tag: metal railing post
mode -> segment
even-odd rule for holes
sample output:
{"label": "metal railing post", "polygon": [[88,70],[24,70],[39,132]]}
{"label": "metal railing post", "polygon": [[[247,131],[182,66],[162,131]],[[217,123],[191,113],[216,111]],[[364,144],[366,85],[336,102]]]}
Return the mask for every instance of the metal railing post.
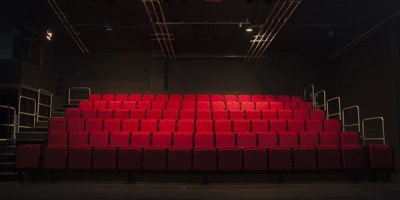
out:
{"label": "metal railing post", "polygon": [[[5,124],[0,124],[0,126],[5,127],[7,127],[7,135],[10,131],[10,127],[13,127],[12,138],[9,139],[14,140],[15,138],[16,129],[15,131],[16,126],[16,122],[15,118],[16,114],[16,109],[13,107],[4,105],[0,105],[0,109],[1,108],[7,109],[7,123]],[[11,111],[12,113],[12,122],[14,123],[11,123],[10,117]],[[8,138],[5,139],[8,140]]]}
{"label": "metal railing post", "polygon": [[[315,108],[320,109],[321,109],[322,106],[325,111],[326,109],[326,92],[325,90],[321,90],[315,93],[315,95],[316,103]],[[319,104],[319,101],[318,103],[317,98],[321,93],[323,96],[323,104]]]}
{"label": "metal railing post", "polygon": [[[19,96],[18,109],[18,115],[17,132],[21,131],[20,130],[20,128],[35,128],[36,123],[37,103],[36,99],[31,98],[29,97],[23,96]],[[32,113],[21,111],[21,106],[22,100],[25,100],[32,101],[34,106],[34,112]],[[29,116],[33,117],[33,125],[31,126],[27,126],[19,124],[21,123],[21,115]]]}
{"label": "metal railing post", "polygon": [[[362,131],[360,129],[360,110],[358,105],[354,105],[354,106],[347,107],[342,109],[342,130],[345,131],[346,131],[346,127],[352,127],[357,126],[358,130],[358,132]],[[353,110],[351,109],[355,109],[357,113],[357,123],[353,124],[346,124],[345,118],[346,120],[345,115],[346,111]]]}
{"label": "metal railing post", "polygon": [[[327,104],[326,114],[326,118],[329,119],[330,119],[330,117],[334,116],[338,116],[340,121],[341,119],[341,101],[340,97],[333,97],[335,98],[328,99],[326,104]],[[330,113],[330,111],[329,106],[331,102],[335,101],[335,99],[338,103],[338,112],[336,113]]]}
{"label": "metal railing post", "polygon": [[76,99],[72,98],[71,92],[72,93],[74,91],[87,91],[88,96],[92,95],[91,94],[91,88],[87,87],[71,87],[70,89],[69,87],[68,94],[68,103],[70,106],[71,102],[74,102],[86,100],[88,99]]}
{"label": "metal railing post", "polygon": [[[38,92],[37,108],[37,112],[36,121],[39,122],[41,118],[51,119],[50,118],[52,117],[53,101],[53,95],[52,93],[48,91],[43,89],[39,89]],[[47,107],[49,110],[49,116],[43,115],[40,114],[40,108],[43,107]],[[48,96],[49,98],[49,102],[48,104],[44,103],[41,103],[42,95],[44,96]]]}
{"label": "metal railing post", "polygon": [[[384,119],[383,117],[372,117],[370,118],[366,118],[362,120],[362,135],[363,143],[365,146],[365,141],[370,140],[368,141],[378,140],[383,142],[383,144],[386,144],[385,136],[385,132]],[[380,138],[370,138],[366,137],[365,130],[365,122],[369,122],[367,121],[381,121],[381,125],[382,137]]]}
{"label": "metal railing post", "polygon": [[[309,84],[311,85],[306,86],[303,91],[304,99],[306,101],[311,101],[314,109],[316,105],[315,92],[315,88],[314,84]],[[309,92],[310,89],[311,91],[311,93],[307,93]]]}

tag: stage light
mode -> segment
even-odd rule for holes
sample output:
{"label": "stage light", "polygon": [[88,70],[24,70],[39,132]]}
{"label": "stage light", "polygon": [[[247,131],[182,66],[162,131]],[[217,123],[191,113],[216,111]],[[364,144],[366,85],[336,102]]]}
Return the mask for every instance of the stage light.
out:
{"label": "stage light", "polygon": [[248,28],[247,27],[246,32],[252,32],[254,30],[252,28]]}
{"label": "stage light", "polygon": [[47,30],[46,35],[47,40],[52,41],[52,37],[53,33],[49,30]]}

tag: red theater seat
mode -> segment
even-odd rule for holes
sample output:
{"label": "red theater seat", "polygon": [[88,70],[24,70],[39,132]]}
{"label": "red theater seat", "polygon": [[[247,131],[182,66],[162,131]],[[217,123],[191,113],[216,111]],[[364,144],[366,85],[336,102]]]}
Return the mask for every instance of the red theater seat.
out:
{"label": "red theater seat", "polygon": [[269,170],[274,171],[287,171],[292,169],[292,156],[291,149],[288,147],[270,147],[268,151],[269,163]]}
{"label": "red theater seat", "polygon": [[213,94],[213,96],[212,94],[210,98],[211,102],[218,102],[223,101],[223,96],[221,95]]}
{"label": "red theater seat", "polygon": [[159,131],[157,129],[157,123],[158,121],[154,119],[147,119],[145,120],[141,120],[140,123],[140,131],[143,132],[155,132]]}
{"label": "red theater seat", "polygon": [[140,94],[130,94],[128,99],[129,101],[133,101],[137,102],[142,101],[142,95]]}
{"label": "red theater seat", "polygon": [[[176,147],[190,148],[193,147],[193,133],[189,132],[176,132],[175,134],[174,132],[174,137],[173,146]],[[212,146],[214,146],[213,144]]]}
{"label": "red theater seat", "polygon": [[66,118],[68,119],[81,118],[81,109],[75,108],[70,108],[66,110],[65,117]]}
{"label": "red theater seat", "polygon": [[135,101],[125,101],[124,103],[123,101],[122,108],[124,109],[135,110],[137,107],[137,102]]}
{"label": "red theater seat", "polygon": [[225,103],[223,102],[212,102],[212,110],[225,110]]}
{"label": "red theater seat", "polygon": [[238,101],[241,102],[250,102],[251,100],[250,95],[238,95]]}
{"label": "red theater seat", "polygon": [[84,119],[69,119],[67,125],[67,131],[71,132],[72,131],[83,131],[85,126],[85,122]]}
{"label": "red theater seat", "polygon": [[288,120],[288,131],[293,132],[291,131],[297,132],[301,132],[305,131],[305,125],[304,120]]}
{"label": "red theater seat", "polygon": [[252,132],[249,132],[245,133],[238,133],[237,136],[237,144],[236,146],[240,148],[249,147],[256,147],[257,145],[257,138],[256,133]]}
{"label": "red theater seat", "polygon": [[65,131],[67,127],[67,120],[63,118],[51,118],[49,122],[49,129],[50,133],[52,131]]}
{"label": "red theater seat", "polygon": [[76,131],[69,133],[68,145],[71,146],[84,146],[88,144],[88,133],[83,131],[74,132]]}
{"label": "red theater seat", "polygon": [[153,94],[143,94],[142,99],[142,101],[147,101],[151,102],[155,101],[155,95]]}
{"label": "red theater seat", "polygon": [[166,119],[162,120],[159,120],[159,131],[162,132],[175,132],[176,130],[176,120],[172,119]]}
{"label": "red theater seat", "polygon": [[229,132],[230,133],[217,133],[216,136],[216,147],[220,148],[223,147],[234,147],[236,146],[235,141],[235,135]]}
{"label": "red theater seat", "polygon": [[23,144],[25,145],[20,145],[17,147],[16,156],[16,163],[15,167],[18,169],[35,169],[39,168],[40,147],[40,145],[36,144],[35,144]]}
{"label": "red theater seat", "polygon": [[196,171],[213,171],[217,170],[217,153],[215,148],[195,148],[194,151],[194,159],[193,170]]}
{"label": "red theater seat", "polygon": [[122,102],[120,101],[111,101],[109,102],[108,103],[108,107],[106,108],[116,110],[118,109],[121,109],[122,107]]}
{"label": "red theater seat", "polygon": [[95,132],[90,132],[89,139],[89,145],[96,147],[97,146],[107,146],[108,144],[108,132],[100,131],[93,131]]}
{"label": "red theater seat", "polygon": [[163,119],[167,119],[176,120],[179,118],[179,114],[178,110],[164,110],[163,115]]}
{"label": "red theater seat", "polygon": [[244,170],[247,171],[266,171],[267,169],[267,152],[265,148],[257,147],[247,147],[249,148],[244,148],[243,152],[244,156]]}
{"label": "red theater seat", "polygon": [[124,119],[126,120],[122,120],[122,125],[121,130],[125,132],[138,132],[139,130],[139,120],[135,119]]}
{"label": "red theater seat", "polygon": [[341,169],[341,156],[339,148],[336,146],[322,146],[317,148],[318,160],[318,166],[319,170],[337,170]]}
{"label": "red theater seat", "polygon": [[93,148],[93,169],[98,170],[112,170],[116,169],[116,155],[117,157],[116,149],[115,147],[107,146],[98,146]]}
{"label": "red theater seat", "polygon": [[87,119],[85,123],[85,131],[90,131],[88,132],[95,131],[102,131],[103,129],[103,120],[101,119]]}
{"label": "red theater seat", "polygon": [[259,132],[258,135],[258,146],[261,147],[265,148],[268,147],[273,147],[278,146],[278,140],[277,133],[275,132]]}
{"label": "red theater seat", "polygon": [[166,102],[170,99],[169,98],[168,94],[157,94],[155,98],[156,102]]}
{"label": "red theater seat", "polygon": [[197,105],[197,110],[209,110],[211,109],[210,102],[198,102]]}
{"label": "red theater seat", "polygon": [[353,132],[347,131],[349,132],[344,132],[340,133],[340,140],[341,146],[360,146],[360,138],[359,133],[355,132]]}
{"label": "red theater seat", "polygon": [[152,109],[158,110],[162,110],[166,108],[166,102],[162,101],[163,102],[158,101],[157,102],[153,102],[151,106]]}
{"label": "red theater seat", "polygon": [[236,133],[248,132],[252,131],[250,129],[250,121],[248,120],[234,120],[233,123],[233,131]]}
{"label": "red theater seat", "polygon": [[278,95],[278,101],[281,102],[290,102],[291,101],[291,97],[288,95]]}
{"label": "red theater seat", "polygon": [[284,102],[284,109],[293,110],[297,110],[298,108],[298,102]]}
{"label": "red theater seat", "polygon": [[255,132],[268,132],[269,130],[269,122],[266,120],[253,120],[251,121],[252,125],[252,130],[250,131]]}
{"label": "red theater seat", "polygon": [[115,98],[116,101],[122,101],[120,102],[124,101],[128,101],[128,94],[117,94]]}
{"label": "red theater seat", "polygon": [[167,108],[165,109],[170,110],[177,110],[181,109],[181,102],[168,102],[167,104]]}
{"label": "red theater seat", "polygon": [[283,107],[283,102],[269,102],[270,106],[270,109],[273,110],[281,110],[285,107]]}
{"label": "red theater seat", "polygon": [[229,110],[229,115],[231,120],[235,120],[244,119],[245,117],[245,112],[242,110],[231,110],[230,112]]}
{"label": "red theater seat", "polygon": [[183,103],[182,101],[182,110],[194,110],[196,109],[196,105],[195,102],[188,101],[184,101]]}
{"label": "red theater seat", "polygon": [[319,140],[318,133],[316,132],[301,132],[299,133],[300,141],[300,146],[306,146],[315,147],[319,146]]}
{"label": "red theater seat", "polygon": [[107,101],[94,101],[93,104],[93,109],[107,109]]}
{"label": "red theater seat", "polygon": [[209,102],[210,100],[210,96],[206,94],[201,94],[197,95],[197,101],[200,102]]}
{"label": "red theater seat", "polygon": [[309,111],[307,110],[294,110],[294,119],[299,119],[306,120],[310,118],[309,115]]}
{"label": "red theater seat", "polygon": [[130,132],[111,132],[110,139],[110,145],[113,146],[120,147],[124,147],[129,146],[130,138]]}
{"label": "red theater seat", "polygon": [[45,151],[44,156],[44,169],[53,170],[57,170],[66,169],[67,153],[67,147],[64,145],[60,145],[62,146],[48,146]]}
{"label": "red theater seat", "polygon": [[195,144],[194,144],[196,148],[213,148],[215,146],[214,143],[214,134],[211,132],[197,132],[194,137],[195,141],[194,139]]}
{"label": "red theater seat", "polygon": [[324,110],[312,110],[308,111],[310,112],[310,119],[317,119],[324,120],[326,117],[326,115]]}
{"label": "red theater seat", "polygon": [[146,118],[149,119],[158,119],[156,120],[162,119],[162,110],[147,110],[146,114]]}
{"label": "red theater seat", "polygon": [[183,98],[182,99],[182,95],[178,94],[171,94],[169,97],[169,102],[181,102]]}
{"label": "red theater seat", "polygon": [[219,171],[241,171],[242,169],[242,151],[240,148],[230,147],[226,147],[222,148],[218,148],[218,167]]}
{"label": "red theater seat", "polygon": [[258,110],[247,110],[246,113],[246,119],[250,120],[261,119],[261,112]]}
{"label": "red theater seat", "polygon": [[88,109],[93,109],[93,102],[91,101],[81,101],[80,103],[79,101],[79,105],[78,108],[83,110]]}
{"label": "red theater seat", "polygon": [[304,101],[303,96],[296,95],[292,95],[291,97],[291,101],[294,102],[303,102]]}
{"label": "red theater seat", "polygon": [[183,120],[183,119],[190,120],[194,120],[195,118],[195,111],[193,110],[181,110],[180,113],[180,119]]}
{"label": "red theater seat", "polygon": [[168,170],[173,171],[190,171],[192,168],[192,153],[191,148],[173,147],[175,148],[170,148],[168,151]]}
{"label": "red theater seat", "polygon": [[320,145],[323,146],[333,146],[338,147],[339,145],[339,136],[337,132],[320,132]]}
{"label": "red theater seat", "polygon": [[213,111],[213,119],[216,120],[227,120],[228,118],[228,111],[224,110],[217,110]]}
{"label": "red theater seat", "polygon": [[243,110],[247,110],[245,111],[250,110],[254,110],[255,108],[254,102],[241,102],[241,109]]}
{"label": "red theater seat", "polygon": [[251,101],[256,102],[264,102],[264,96],[262,95],[252,95],[251,97]]}
{"label": "red theater seat", "polygon": [[100,94],[92,94],[90,95],[89,96],[89,101],[101,101],[101,97],[102,98]]}
{"label": "red theater seat", "polygon": [[48,136],[48,146],[66,146],[67,144],[67,132],[65,131],[52,131],[54,132],[50,132]]}
{"label": "red theater seat", "polygon": [[264,97],[264,101],[267,102],[276,102],[277,101],[277,97],[274,95],[265,95]]}
{"label": "red theater seat", "polygon": [[311,102],[298,102],[299,108],[299,110],[311,110],[313,109],[312,104]]}
{"label": "red theater seat", "polygon": [[114,101],[115,99],[115,95],[113,94],[103,94],[102,97],[102,99],[100,100],[105,101]]}
{"label": "red theater seat", "polygon": [[213,121],[211,120],[197,120],[196,123],[196,132],[213,132]]}
{"label": "red theater seat", "polygon": [[298,136],[297,132],[280,132],[279,135],[279,146],[290,147],[297,147],[299,143],[298,140]]}
{"label": "red theater seat", "polygon": [[153,102],[147,101],[140,101],[142,102],[138,102],[137,105],[137,109],[149,110],[151,107],[151,103]]}
{"label": "red theater seat", "polygon": [[240,110],[240,106],[239,102],[226,102],[226,104],[227,110],[231,111],[236,110]]}
{"label": "red theater seat", "polygon": [[189,120],[181,119],[183,120],[178,120],[177,131],[180,132],[194,132],[194,120]]}
{"label": "red theater seat", "polygon": [[303,147],[299,147],[293,148],[293,162],[294,170],[316,170],[317,166],[316,156],[316,152],[314,147],[310,147],[302,146]]}
{"label": "red theater seat", "polygon": [[278,119],[277,111],[275,110],[262,110],[262,119]]}
{"label": "red theater seat", "polygon": [[225,102],[237,102],[238,100],[237,101],[237,96],[235,95],[224,95],[224,98]]}
{"label": "red theater seat", "polygon": [[152,147],[154,147],[167,148],[172,146],[171,143],[171,132],[157,132],[153,134],[152,139]]}
{"label": "red theater seat", "polygon": [[145,148],[150,147],[150,142],[151,136],[150,132],[132,132],[131,139],[131,146],[138,147],[143,147]]}
{"label": "red theater seat", "polygon": [[133,119],[145,119],[146,114],[146,110],[139,109],[141,110],[131,110],[130,114],[131,112],[131,114],[130,118]]}
{"label": "red theater seat", "polygon": [[284,119],[288,120],[293,119],[293,111],[291,110],[278,110],[278,119]]}
{"label": "red theater seat", "polygon": [[167,153],[165,148],[151,147],[147,148],[144,148],[143,151],[143,170],[166,170],[167,168]]}
{"label": "red theater seat", "polygon": [[119,110],[114,110],[114,117],[112,118],[117,119],[129,119],[130,115],[130,110],[126,109],[121,109]]}
{"label": "red theater seat", "polygon": [[340,122],[339,120],[335,120],[331,119],[333,120],[325,120],[323,121],[324,127],[324,131],[334,131],[339,132],[341,131]]}
{"label": "red theater seat", "polygon": [[120,147],[118,150],[118,169],[121,170],[140,170],[141,162],[141,149],[136,147]]}
{"label": "red theater seat", "polygon": [[269,102],[256,102],[256,109],[259,110],[269,110],[270,108]]}
{"label": "red theater seat", "polygon": [[346,170],[364,170],[366,167],[365,159],[365,155],[363,147],[359,146],[344,146],[346,147],[342,147],[342,159],[343,169]]}
{"label": "red theater seat", "polygon": [[394,162],[393,151],[392,147],[388,145],[378,144],[374,144],[368,146],[369,151],[370,163],[371,169],[376,170],[393,170],[394,168]]}
{"label": "red theater seat", "polygon": [[270,127],[269,131],[272,132],[283,132],[287,131],[287,120],[279,119],[275,120],[269,120]]}
{"label": "red theater seat", "polygon": [[228,132],[232,132],[232,125],[230,120],[214,120],[214,129],[215,133]]}
{"label": "red theater seat", "polygon": [[199,120],[207,119],[210,120],[212,119],[212,115],[211,110],[198,110],[196,114],[196,119]]}
{"label": "red theater seat", "polygon": [[189,102],[187,101],[191,102],[195,102],[196,100],[196,95],[192,94],[187,94],[183,96],[183,101],[185,102]]}
{"label": "red theater seat", "polygon": [[99,109],[97,113],[97,118],[100,119],[112,119],[114,114],[113,115],[113,110],[103,109]]}
{"label": "red theater seat", "polygon": [[322,120],[316,119],[311,119],[309,120],[305,120],[306,124],[306,131],[311,132],[321,132],[323,129]]}
{"label": "red theater seat", "polygon": [[88,146],[74,146],[70,147],[68,155],[69,156],[68,163],[68,168],[71,169],[87,170],[91,169],[91,168],[92,148]]}

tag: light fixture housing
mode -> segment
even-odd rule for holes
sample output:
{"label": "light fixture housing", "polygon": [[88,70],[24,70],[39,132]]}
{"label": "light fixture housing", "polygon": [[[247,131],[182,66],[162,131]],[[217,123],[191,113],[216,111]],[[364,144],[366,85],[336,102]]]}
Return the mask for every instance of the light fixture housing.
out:
{"label": "light fixture housing", "polygon": [[253,30],[253,29],[249,27],[249,28],[246,29],[246,32],[252,32]]}
{"label": "light fixture housing", "polygon": [[46,38],[48,41],[52,41],[52,38],[53,34],[51,30],[47,30],[46,33]]}

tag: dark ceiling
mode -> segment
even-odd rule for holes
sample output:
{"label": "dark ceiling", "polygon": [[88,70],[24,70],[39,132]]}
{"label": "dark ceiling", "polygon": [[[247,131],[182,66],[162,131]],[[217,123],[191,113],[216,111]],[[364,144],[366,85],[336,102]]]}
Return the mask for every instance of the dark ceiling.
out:
{"label": "dark ceiling", "polygon": [[[325,57],[392,14],[400,10],[400,0],[303,0],[300,5],[275,39],[266,53],[274,51],[285,52],[295,52],[314,57]],[[169,25],[170,32],[174,34],[173,44],[177,54],[214,55],[244,55],[250,47],[250,41],[257,31],[259,26],[265,19],[271,10],[273,5],[269,0],[223,0],[219,3],[204,2],[204,0],[170,0],[162,3],[167,22],[199,23],[212,22],[243,22],[248,21],[250,25],[244,25],[240,28],[237,24],[229,25]],[[152,30],[142,2],[138,0],[56,0],[77,31],[91,53],[147,53],[160,54],[160,49],[156,41],[152,40]],[[73,41],[47,4],[47,0],[43,0],[41,6],[35,6],[35,9],[44,9],[46,26],[52,27],[54,31],[54,40],[58,50],[62,53],[76,53],[80,52]],[[244,29],[251,25],[254,29],[253,33],[247,33]],[[112,26],[114,30],[110,31],[105,30],[107,26]],[[24,10],[29,11],[32,7],[27,6]],[[27,12],[35,16],[34,12]]]}

